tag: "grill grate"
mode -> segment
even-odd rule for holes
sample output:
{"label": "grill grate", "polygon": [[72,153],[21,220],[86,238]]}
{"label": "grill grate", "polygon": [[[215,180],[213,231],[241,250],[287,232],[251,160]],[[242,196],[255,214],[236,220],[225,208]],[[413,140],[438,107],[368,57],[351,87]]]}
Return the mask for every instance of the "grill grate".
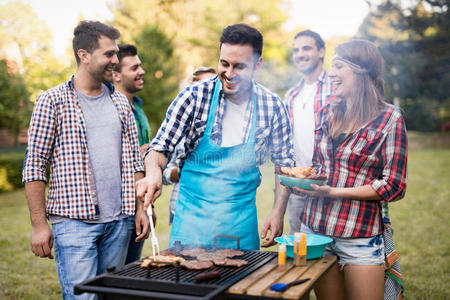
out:
{"label": "grill grate", "polygon": [[[233,284],[256,270],[273,259],[277,256],[277,252],[266,252],[254,250],[242,250],[245,255],[238,257],[248,261],[248,265],[239,268],[222,266],[215,266],[206,270],[190,270],[182,267],[166,266],[158,268],[152,267],[149,271],[137,264],[131,263],[116,271],[100,275],[75,287],[75,293],[78,294],[84,292],[94,292],[103,295],[110,295],[102,299],[122,299],[117,295],[126,295],[130,300],[132,296],[156,299],[212,299]],[[211,279],[207,282],[196,284],[193,278],[200,273],[216,271],[220,273],[220,278]],[[177,279],[177,268],[178,270],[178,282]]]}
{"label": "grill grate", "polygon": [[[194,277],[197,275],[205,272],[216,271],[220,273],[220,278],[213,279],[208,281],[208,284],[213,285],[228,285],[232,280],[231,284],[237,281],[236,279],[241,273],[244,276],[258,268],[275,257],[277,253],[269,252],[253,251],[247,250],[243,256],[238,258],[246,260],[249,264],[240,268],[232,267],[215,266],[206,270],[190,270],[179,266],[179,282],[188,283],[194,283]],[[158,268],[152,267],[150,271],[150,276],[149,280],[156,280],[176,282],[176,267],[170,266],[165,266]],[[136,264],[129,264],[122,269],[112,273],[116,276],[120,276],[136,278],[147,278],[148,274],[148,270]]]}

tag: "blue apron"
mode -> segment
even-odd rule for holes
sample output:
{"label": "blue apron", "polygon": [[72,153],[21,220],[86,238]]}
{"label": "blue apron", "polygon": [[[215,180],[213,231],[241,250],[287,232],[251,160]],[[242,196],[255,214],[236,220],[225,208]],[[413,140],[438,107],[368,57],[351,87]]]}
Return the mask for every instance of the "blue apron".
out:
{"label": "blue apron", "polygon": [[[214,245],[214,238],[218,235],[233,235],[240,238],[240,249],[259,249],[259,240],[255,197],[257,188],[260,183],[260,173],[256,164],[255,143],[256,111],[256,100],[253,96],[253,106],[252,121],[248,142],[230,147],[221,147],[211,140],[211,134],[217,110],[221,85],[220,79],[215,86],[204,135],[190,156],[186,160],[181,173],[179,194],[168,247],[173,247],[175,241],[179,241],[184,245],[192,245],[204,247],[210,247]],[[217,247],[224,248],[236,248],[236,240],[222,238],[217,240]]]}

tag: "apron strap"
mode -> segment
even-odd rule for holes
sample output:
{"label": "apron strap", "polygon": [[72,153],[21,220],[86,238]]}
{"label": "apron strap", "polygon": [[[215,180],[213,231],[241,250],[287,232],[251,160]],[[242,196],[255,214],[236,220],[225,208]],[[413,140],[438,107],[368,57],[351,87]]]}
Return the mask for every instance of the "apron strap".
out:
{"label": "apron strap", "polygon": [[206,128],[205,131],[204,135],[209,137],[211,134],[217,110],[220,91],[221,87],[221,83],[220,79],[218,79],[214,87],[212,101],[211,99],[211,104],[208,115]]}
{"label": "apron strap", "polygon": [[[211,102],[211,104],[208,115],[206,127],[204,135],[208,137],[210,136],[212,131],[217,111],[221,87],[222,85],[220,79],[218,79],[214,86],[213,95]],[[253,94],[253,107],[251,125],[248,141],[253,144],[255,143],[256,121],[256,107],[257,103],[255,94]]]}

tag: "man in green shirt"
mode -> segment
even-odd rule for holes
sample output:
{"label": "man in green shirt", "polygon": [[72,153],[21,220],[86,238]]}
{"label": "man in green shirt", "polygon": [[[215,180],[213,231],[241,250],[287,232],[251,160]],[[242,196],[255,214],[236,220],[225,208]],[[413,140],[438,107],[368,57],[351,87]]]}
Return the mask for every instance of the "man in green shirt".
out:
{"label": "man in green shirt", "polygon": [[[142,153],[145,153],[151,138],[151,131],[148,120],[142,108],[143,101],[134,95],[137,92],[143,89],[143,77],[145,73],[140,60],[137,54],[137,49],[135,46],[128,44],[118,44],[119,50],[118,54],[119,63],[114,66],[113,77],[114,86],[116,90],[126,96],[134,114],[137,128],[139,144],[140,144]],[[136,241],[136,237],[134,217],[129,217],[129,223],[130,229],[133,232],[130,241],[127,254],[126,264],[140,259],[144,242],[145,241]],[[156,220],[156,216],[153,212],[154,223]]]}

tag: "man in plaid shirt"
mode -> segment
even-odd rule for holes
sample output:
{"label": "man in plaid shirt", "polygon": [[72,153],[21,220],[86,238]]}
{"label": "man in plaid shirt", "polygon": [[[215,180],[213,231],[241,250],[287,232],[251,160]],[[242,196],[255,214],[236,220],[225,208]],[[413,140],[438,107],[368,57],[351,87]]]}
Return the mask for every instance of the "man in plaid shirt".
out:
{"label": "man in plaid shirt", "polygon": [[[234,235],[239,237],[242,249],[259,249],[259,240],[255,199],[256,190],[260,182],[260,173],[258,167],[263,164],[269,151],[275,166],[292,166],[294,162],[290,126],[287,111],[278,96],[274,94],[253,80],[254,73],[262,63],[262,36],[255,28],[242,24],[235,24],[224,29],[220,41],[220,55],[217,76],[207,80],[194,83],[183,90],[169,107],[166,117],[146,154],[145,164],[146,177],[137,183],[137,196],[145,201],[145,206],[152,204],[161,193],[162,181],[162,171],[167,163],[167,153],[173,152],[176,145],[184,137],[186,158],[181,169],[180,190],[169,243],[171,246],[176,240],[188,245],[212,246],[215,235]],[[273,210],[266,222],[260,237],[264,239],[270,229],[271,233],[262,246],[272,245],[276,236],[283,233],[283,220],[286,204],[282,199],[276,199]],[[224,247],[235,247],[235,243],[222,241],[217,246]]]}
{"label": "man in plaid shirt", "polygon": [[[298,166],[311,166],[313,153],[314,141],[315,116],[322,106],[324,106],[332,97],[332,85],[331,80],[323,67],[323,61],[325,54],[325,43],[319,34],[310,30],[306,30],[300,32],[295,35],[293,45],[293,61],[297,69],[303,75],[299,82],[286,93],[284,102],[288,109],[293,133],[294,148],[296,164]],[[301,230],[300,214],[303,209],[305,201],[305,196],[287,192],[288,190],[284,189],[288,194],[283,197],[289,197],[288,204],[288,216],[290,231],[291,235]],[[277,193],[281,192],[277,188]]]}
{"label": "man in plaid shirt", "polygon": [[[51,251],[54,244],[57,270],[62,289],[63,299],[74,299],[74,286],[79,283],[98,274],[105,272],[107,267],[121,266],[124,262],[131,231],[127,225],[127,217],[136,213],[136,228],[139,241],[148,236],[149,220],[140,201],[135,204],[135,180],[143,177],[143,168],[135,121],[126,97],[116,92],[111,85],[113,66],[118,63],[116,39],[121,35],[117,29],[99,22],[83,20],[74,30],[73,47],[78,66],[76,74],[67,81],[41,94],[36,102],[29,126],[27,155],[24,163],[23,176],[32,224],[31,247],[35,256],[53,258]],[[48,195],[45,200],[46,165],[50,163],[50,171]],[[94,294],[85,294],[75,297],[79,299],[95,299]],[[46,218],[53,224],[51,230]]]}

